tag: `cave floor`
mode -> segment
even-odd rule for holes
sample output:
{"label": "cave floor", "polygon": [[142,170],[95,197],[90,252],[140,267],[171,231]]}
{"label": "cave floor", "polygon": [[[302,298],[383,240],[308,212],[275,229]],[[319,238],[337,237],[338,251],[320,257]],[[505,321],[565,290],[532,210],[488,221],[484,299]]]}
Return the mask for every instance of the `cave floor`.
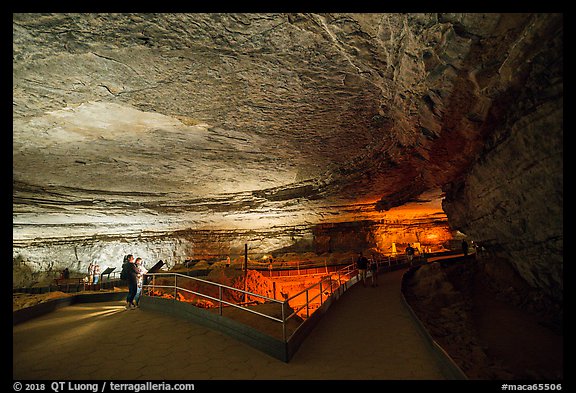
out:
{"label": "cave floor", "polygon": [[208,379],[231,380],[317,379],[362,380],[372,379],[391,380],[431,380],[446,379],[425,340],[419,332],[401,300],[400,285],[403,269],[380,275],[378,287],[355,285],[335,302],[306,339],[289,363],[285,363],[220,333],[181,319],[146,310],[125,310],[123,301],[78,304],[63,308],[13,327],[13,379],[85,379],[89,380],[116,379],[150,380],[155,379],[204,380]]}

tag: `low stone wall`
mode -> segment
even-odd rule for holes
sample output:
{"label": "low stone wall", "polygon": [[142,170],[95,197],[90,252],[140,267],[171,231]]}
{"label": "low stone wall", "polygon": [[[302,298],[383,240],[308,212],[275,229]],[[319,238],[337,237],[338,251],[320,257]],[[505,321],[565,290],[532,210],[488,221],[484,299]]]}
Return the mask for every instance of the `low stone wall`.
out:
{"label": "low stone wall", "polygon": [[261,332],[251,327],[201,308],[195,306],[189,303],[177,301],[160,297],[142,296],[140,303],[140,307],[145,310],[150,310],[164,313],[191,321],[226,334],[259,350],[273,357],[288,362],[288,353],[286,343]]}
{"label": "low stone wall", "polygon": [[88,294],[89,293],[83,293],[72,296],[46,301],[33,306],[18,310],[13,312],[13,325],[18,324],[43,315],[62,307],[69,306],[76,303],[80,303],[103,302],[123,299],[127,296],[127,292],[112,292]]}
{"label": "low stone wall", "polygon": [[432,352],[440,365],[444,374],[451,379],[460,380],[466,380],[470,379],[466,375],[441,345],[439,345],[428,331],[422,322],[418,317],[415,312],[409,304],[404,295],[404,288],[406,280],[414,274],[418,267],[412,267],[403,274],[402,279],[401,294],[402,304],[406,307],[419,331],[426,341],[432,350]]}

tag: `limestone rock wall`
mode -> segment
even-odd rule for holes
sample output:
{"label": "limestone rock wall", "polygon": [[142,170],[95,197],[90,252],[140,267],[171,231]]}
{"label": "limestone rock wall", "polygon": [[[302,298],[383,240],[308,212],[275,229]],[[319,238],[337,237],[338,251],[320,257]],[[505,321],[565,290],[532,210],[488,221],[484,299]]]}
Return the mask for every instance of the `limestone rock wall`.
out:
{"label": "limestone rock wall", "polygon": [[[229,251],[241,254],[244,243],[257,244],[254,253],[293,247],[298,250],[364,247],[378,242],[373,230],[313,232],[318,225],[372,220],[417,199],[428,190],[444,188],[450,225],[478,240],[496,242],[528,281],[560,296],[562,266],[562,83],[563,14],[509,13],[355,13],[137,14],[133,13],[13,14],[13,241],[15,279],[42,270],[69,267],[78,270],[98,255],[119,262],[125,250],[122,238],[129,239],[134,255],[171,262],[194,254],[206,258]],[[416,237],[416,231],[404,228],[403,242]],[[391,240],[382,227],[377,237]]]}
{"label": "limestone rock wall", "polygon": [[[562,31],[558,21],[541,20],[533,22],[544,24],[538,28],[528,29],[520,47],[510,54],[509,64],[500,71],[512,79],[513,88],[508,91],[508,98],[491,116],[494,130],[483,151],[464,177],[444,188],[447,193],[443,205],[451,226],[485,245],[487,251],[509,259],[520,275],[532,286],[541,289],[559,301],[563,296],[563,99]],[[549,31],[545,40],[538,32]]]}
{"label": "limestone rock wall", "polygon": [[45,283],[51,279],[58,277],[60,272],[65,268],[69,268],[72,277],[87,275],[88,265],[92,262],[99,263],[102,272],[108,267],[116,267],[115,272],[120,273],[123,257],[128,254],[143,258],[146,267],[151,268],[157,261],[162,260],[170,265],[176,260],[183,260],[193,252],[193,244],[181,238],[175,237],[167,237],[163,238],[116,238],[100,239],[96,238],[72,241],[44,242],[40,244],[13,246],[13,287],[19,287]]}
{"label": "limestone rock wall", "polygon": [[[210,263],[225,260],[228,255],[234,261],[244,257],[244,248],[247,243],[249,259],[262,259],[268,255],[274,256],[336,253],[353,253],[370,249],[376,249],[389,254],[391,242],[415,242],[418,238],[417,233],[435,233],[439,231],[447,231],[448,226],[446,220],[414,224],[386,224],[367,220],[325,225],[262,229],[257,231],[235,230],[195,230],[191,229],[168,233],[133,236],[96,236],[88,238],[30,242],[21,242],[13,246],[13,285],[17,287],[43,283],[56,276],[67,266],[73,275],[86,275],[89,262],[98,262],[102,271],[107,267],[116,267],[116,272],[120,271],[124,255],[129,254],[143,258],[145,266],[149,268],[161,259],[169,268],[190,259],[198,261],[205,260]],[[445,238],[436,238],[424,244],[440,245]]]}

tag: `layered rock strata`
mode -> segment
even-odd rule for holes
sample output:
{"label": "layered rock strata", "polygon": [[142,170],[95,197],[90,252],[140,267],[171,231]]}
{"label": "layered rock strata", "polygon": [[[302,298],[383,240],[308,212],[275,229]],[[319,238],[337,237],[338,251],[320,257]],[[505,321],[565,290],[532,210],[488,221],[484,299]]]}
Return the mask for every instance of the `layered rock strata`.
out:
{"label": "layered rock strata", "polygon": [[[334,223],[352,228],[364,221],[381,222],[393,208],[429,199],[425,193],[444,188],[450,225],[477,240],[495,239],[526,280],[560,298],[562,289],[561,178],[562,132],[562,14],[167,14],[13,14],[13,170],[14,272],[72,266],[81,271],[90,258],[118,258],[128,248],[152,260],[168,254],[173,261],[205,248],[182,240],[181,232],[213,233],[217,245],[220,232],[238,234],[236,244],[256,236],[264,253],[293,245],[320,227],[315,246],[323,250],[341,247],[349,240],[328,228]],[[372,234],[349,237],[352,246],[365,245]],[[388,230],[387,224],[376,231],[378,237]]]}
{"label": "layered rock strata", "polygon": [[345,261],[341,255],[372,249],[377,252],[391,254],[392,241],[398,243],[398,253],[403,252],[399,244],[420,241],[422,245],[438,249],[453,236],[444,215],[439,211],[427,216],[413,217],[394,210],[387,214],[380,214],[383,219],[328,224],[275,227],[246,230],[225,230],[221,229],[201,230],[190,229],[175,231],[143,232],[135,234],[127,232],[114,235],[105,234],[72,238],[68,237],[38,238],[13,242],[13,272],[14,286],[20,287],[35,283],[44,284],[66,267],[75,275],[85,275],[90,261],[98,262],[102,271],[107,267],[115,267],[119,272],[124,255],[130,253],[143,259],[145,265],[149,268],[159,260],[164,261],[169,269],[188,260],[205,261],[209,264],[224,260],[228,257],[233,261],[244,257],[245,245],[248,245],[250,260],[267,260],[269,256],[289,262],[303,259],[297,255],[312,254],[314,259],[321,255],[332,263],[352,262],[347,255]]}
{"label": "layered rock strata", "polygon": [[499,110],[494,113],[489,123],[494,130],[467,174],[445,187],[446,195],[443,206],[452,227],[461,231],[480,242],[491,255],[508,259],[520,275],[533,287],[541,289],[561,302],[563,298],[563,67],[562,56],[563,38],[561,20],[541,20],[535,19],[499,71],[514,83],[499,101]]}

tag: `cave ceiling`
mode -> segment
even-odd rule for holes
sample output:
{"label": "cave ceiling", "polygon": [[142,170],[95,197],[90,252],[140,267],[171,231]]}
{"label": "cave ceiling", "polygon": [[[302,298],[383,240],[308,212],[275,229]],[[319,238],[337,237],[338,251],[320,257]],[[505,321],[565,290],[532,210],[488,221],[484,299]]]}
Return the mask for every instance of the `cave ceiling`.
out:
{"label": "cave ceiling", "polygon": [[70,233],[89,235],[98,232],[173,230],[185,228],[248,228],[344,221],[366,218],[404,204],[430,202],[429,214],[439,210],[442,187],[460,177],[479,153],[498,116],[494,103],[511,82],[510,75],[521,60],[518,39],[535,18],[529,14],[13,14],[13,196],[15,237],[55,236],[64,224]]}

